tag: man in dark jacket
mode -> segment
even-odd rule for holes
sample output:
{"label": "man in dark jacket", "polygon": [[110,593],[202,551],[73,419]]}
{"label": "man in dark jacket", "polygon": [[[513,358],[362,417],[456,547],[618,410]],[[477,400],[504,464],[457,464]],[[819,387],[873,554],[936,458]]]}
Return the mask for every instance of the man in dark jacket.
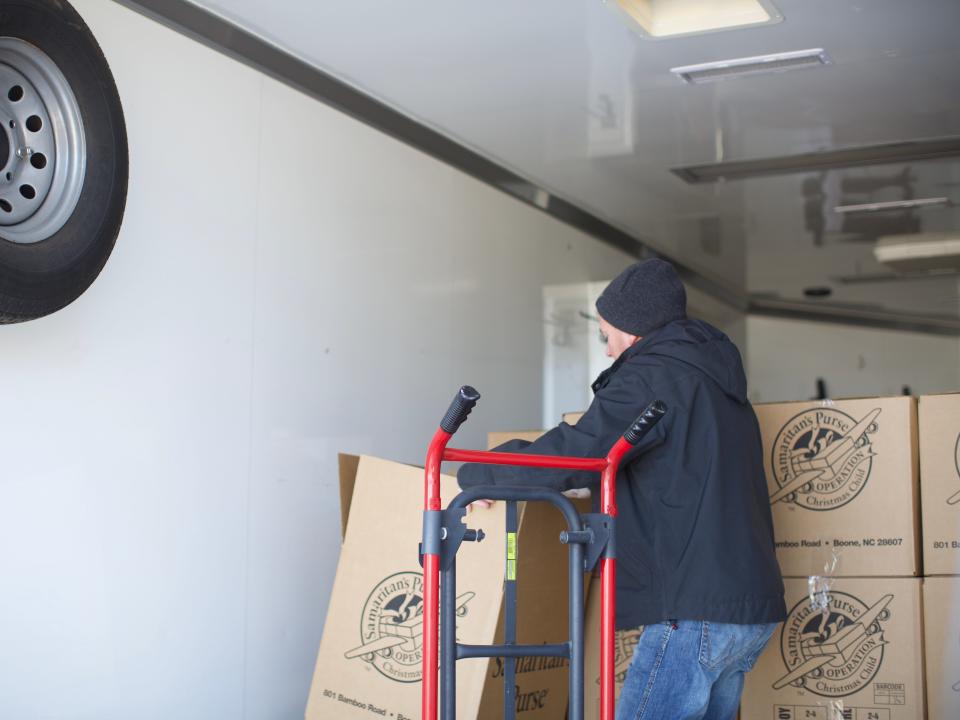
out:
{"label": "man in dark jacket", "polygon": [[[662,400],[669,408],[663,419],[624,460],[617,481],[617,630],[645,626],[618,701],[617,719],[735,718],[745,672],[751,668],[777,625],[786,615],[783,584],[774,551],[772,526],[757,418],[747,398],[745,376],[738,348],[721,332],[705,322],[686,318],[686,293],[672,265],[657,258],[634,264],[609,284],[597,301],[602,333],[614,363],[593,383],[594,401],[575,427],[563,422],[533,443],[512,440],[498,450],[601,458],[651,400]],[[465,464],[457,474],[461,487],[489,484],[549,486],[564,490],[588,486],[597,492],[599,479],[595,473]]]}

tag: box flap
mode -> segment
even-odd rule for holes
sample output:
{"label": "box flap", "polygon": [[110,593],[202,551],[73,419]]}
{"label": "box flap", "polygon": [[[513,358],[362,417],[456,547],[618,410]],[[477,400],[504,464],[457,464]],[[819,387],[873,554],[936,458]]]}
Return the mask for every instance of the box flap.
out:
{"label": "box flap", "polygon": [[359,462],[359,456],[341,453],[338,454],[341,519],[341,542],[344,539],[349,515]]}

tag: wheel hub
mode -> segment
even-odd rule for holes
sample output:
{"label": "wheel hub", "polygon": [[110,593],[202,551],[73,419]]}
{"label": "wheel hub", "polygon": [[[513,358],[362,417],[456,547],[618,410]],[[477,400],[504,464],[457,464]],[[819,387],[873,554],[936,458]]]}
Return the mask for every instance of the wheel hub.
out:
{"label": "wheel hub", "polygon": [[67,222],[79,199],[85,173],[85,141],[79,107],[66,79],[50,58],[37,48],[17,38],[0,37],[0,120],[3,124],[0,144],[0,238],[23,244],[39,242],[51,236]]}
{"label": "wheel hub", "polygon": [[[0,134],[0,173],[5,173],[10,162],[10,151],[11,147],[8,133],[4,130]],[[4,129],[5,128],[7,123],[3,122]],[[2,115],[0,115],[0,119],[4,119]]]}

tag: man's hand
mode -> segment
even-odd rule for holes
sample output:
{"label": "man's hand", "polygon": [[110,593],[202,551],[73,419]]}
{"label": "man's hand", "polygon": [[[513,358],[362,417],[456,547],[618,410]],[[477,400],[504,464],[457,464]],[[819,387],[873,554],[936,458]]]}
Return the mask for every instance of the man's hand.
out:
{"label": "man's hand", "polygon": [[495,502],[494,500],[486,499],[478,499],[471,503],[466,506],[466,510],[468,514],[472,512],[475,508],[487,509],[491,508]]}

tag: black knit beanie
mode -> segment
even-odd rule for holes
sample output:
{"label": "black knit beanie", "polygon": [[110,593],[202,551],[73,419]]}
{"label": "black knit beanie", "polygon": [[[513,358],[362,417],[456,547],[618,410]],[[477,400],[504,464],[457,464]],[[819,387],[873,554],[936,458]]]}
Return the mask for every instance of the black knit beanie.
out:
{"label": "black knit beanie", "polygon": [[605,289],[596,302],[596,308],[602,318],[618,329],[632,335],[642,336],[670,322],[686,318],[686,295],[684,287],[672,264],[656,257],[633,264],[616,277]]}

